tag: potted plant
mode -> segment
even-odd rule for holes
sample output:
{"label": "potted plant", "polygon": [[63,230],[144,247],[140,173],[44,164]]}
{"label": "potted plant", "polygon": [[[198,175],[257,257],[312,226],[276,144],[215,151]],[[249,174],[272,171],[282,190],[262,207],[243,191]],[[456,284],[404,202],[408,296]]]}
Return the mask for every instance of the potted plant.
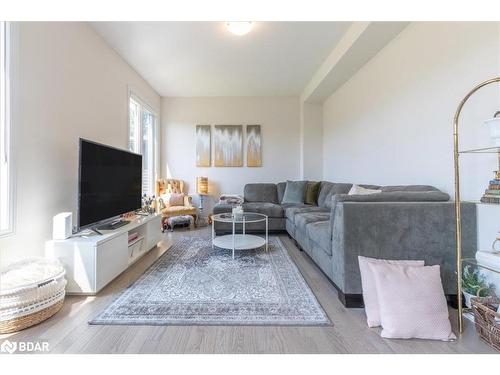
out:
{"label": "potted plant", "polygon": [[471,297],[484,297],[490,295],[491,291],[491,287],[485,281],[484,277],[480,274],[479,269],[469,266],[465,266],[463,271],[462,280],[462,291],[465,298],[465,303],[468,308],[471,308]]}

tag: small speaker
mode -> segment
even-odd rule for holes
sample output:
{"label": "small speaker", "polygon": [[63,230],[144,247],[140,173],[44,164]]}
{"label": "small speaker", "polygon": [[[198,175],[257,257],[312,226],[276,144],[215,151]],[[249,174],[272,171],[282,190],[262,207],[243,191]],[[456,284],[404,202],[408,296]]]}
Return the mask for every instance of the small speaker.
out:
{"label": "small speaker", "polygon": [[72,233],[72,212],[64,212],[58,214],[53,217],[53,240],[62,240],[71,237]]}

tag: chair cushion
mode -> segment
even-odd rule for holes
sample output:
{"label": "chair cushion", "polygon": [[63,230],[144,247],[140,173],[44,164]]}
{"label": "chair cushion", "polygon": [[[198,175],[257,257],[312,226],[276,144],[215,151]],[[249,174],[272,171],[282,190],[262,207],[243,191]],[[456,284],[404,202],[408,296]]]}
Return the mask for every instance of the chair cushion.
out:
{"label": "chair cushion", "polygon": [[329,220],[327,221],[320,221],[314,222],[307,224],[306,229],[306,233],[310,240],[319,245],[322,250],[328,255],[332,255],[331,243],[332,239],[331,230],[331,224]]}
{"label": "chair cushion", "polygon": [[248,203],[244,203],[243,208],[245,212],[251,212],[263,214],[269,217],[274,218],[282,218],[284,213],[283,209],[280,205],[272,203],[258,202],[252,202]]}
{"label": "chair cushion", "polygon": [[244,188],[244,196],[245,202],[257,202],[278,203],[278,199],[277,188],[275,184],[269,183],[255,183],[253,184],[246,184]]}
{"label": "chair cushion", "polygon": [[173,193],[170,195],[169,204],[172,206],[183,206],[184,204],[184,194],[180,193]]}
{"label": "chair cushion", "polygon": [[282,203],[289,203],[300,204],[304,203],[307,181],[287,181]]}
{"label": "chair cushion", "polygon": [[172,206],[164,208],[161,212],[162,214],[168,216],[185,215],[192,214],[196,214],[196,208],[192,207],[180,206]]}
{"label": "chair cushion", "polygon": [[329,210],[321,207],[308,205],[282,205],[285,210],[285,214],[286,218],[290,220],[293,224],[294,223],[294,219],[296,214],[300,213],[313,212],[325,212],[325,213],[329,212]]}
{"label": "chair cushion", "polygon": [[306,212],[304,213],[297,213],[294,218],[294,222],[297,228],[298,227],[301,231],[305,232],[306,228],[306,225],[313,222],[324,221],[329,221],[330,219],[330,212]]}

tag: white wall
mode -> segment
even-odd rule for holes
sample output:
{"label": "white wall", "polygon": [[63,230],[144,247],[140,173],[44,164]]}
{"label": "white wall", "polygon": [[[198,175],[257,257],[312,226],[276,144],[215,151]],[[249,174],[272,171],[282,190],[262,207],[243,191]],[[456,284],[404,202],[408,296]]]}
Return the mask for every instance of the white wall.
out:
{"label": "white wall", "polygon": [[322,180],[323,168],[323,120],[322,105],[313,103],[301,102],[301,157],[301,179],[308,180],[314,180],[318,181]]}
{"label": "white wall", "polygon": [[[465,94],[476,84],[500,73],[499,56],[500,50],[499,23],[428,23],[411,24],[324,103],[323,177],[328,180],[380,184],[432,184],[448,192],[453,193],[453,148],[452,121],[456,107]],[[464,109],[461,127],[461,147],[466,148],[490,145],[487,128],[481,123],[497,110],[500,97],[498,87],[489,87],[478,93]],[[468,174],[464,174],[464,197],[477,200],[497,166],[494,155],[461,157]]]}
{"label": "white wall", "polygon": [[[412,23],[395,39],[324,103],[323,175],[326,180],[381,184],[433,184],[454,196],[453,144],[452,121],[457,106],[467,92],[476,84],[500,74],[500,23]],[[500,96],[499,84],[478,91],[464,107],[459,129],[461,150],[492,146],[488,130],[483,122],[499,110]],[[492,171],[499,169],[496,154],[461,155],[462,185],[462,198],[478,201],[493,176]],[[500,207],[478,205],[478,249],[489,250],[500,226]]]}
{"label": "white wall", "polygon": [[[244,184],[251,182],[276,182],[299,178],[300,133],[299,102],[298,98],[275,97],[216,97],[212,98],[162,98],[162,176],[185,180],[189,194],[196,192],[195,182],[197,176],[205,176],[209,178],[209,189],[213,199],[218,199],[219,193],[243,193]],[[263,166],[254,168],[243,167],[239,168],[223,168],[219,167],[201,168],[196,167],[195,158],[195,128],[196,124],[225,125],[235,125],[260,124],[262,135]]]}
{"label": "white wall", "polygon": [[14,85],[19,111],[14,122],[15,171],[17,175],[16,231],[14,235],[0,239],[0,259],[3,264],[28,256],[43,255],[44,241],[51,237],[52,215],[62,211],[76,211],[77,194],[78,138],[82,137],[123,148],[127,148],[128,114],[127,86],[131,86],[153,106],[160,109],[160,96],[85,23],[28,23],[17,24],[19,30],[17,50],[19,61],[17,68],[18,81]]}

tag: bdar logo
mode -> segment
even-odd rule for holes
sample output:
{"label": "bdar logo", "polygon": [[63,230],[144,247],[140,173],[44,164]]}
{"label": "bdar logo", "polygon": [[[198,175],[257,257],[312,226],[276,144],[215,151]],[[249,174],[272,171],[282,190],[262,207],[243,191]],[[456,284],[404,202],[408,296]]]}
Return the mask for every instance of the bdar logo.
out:
{"label": "bdar logo", "polygon": [[16,342],[12,342],[8,340],[5,340],[0,346],[0,351],[6,353],[12,354],[13,353],[17,350],[17,344]]}

